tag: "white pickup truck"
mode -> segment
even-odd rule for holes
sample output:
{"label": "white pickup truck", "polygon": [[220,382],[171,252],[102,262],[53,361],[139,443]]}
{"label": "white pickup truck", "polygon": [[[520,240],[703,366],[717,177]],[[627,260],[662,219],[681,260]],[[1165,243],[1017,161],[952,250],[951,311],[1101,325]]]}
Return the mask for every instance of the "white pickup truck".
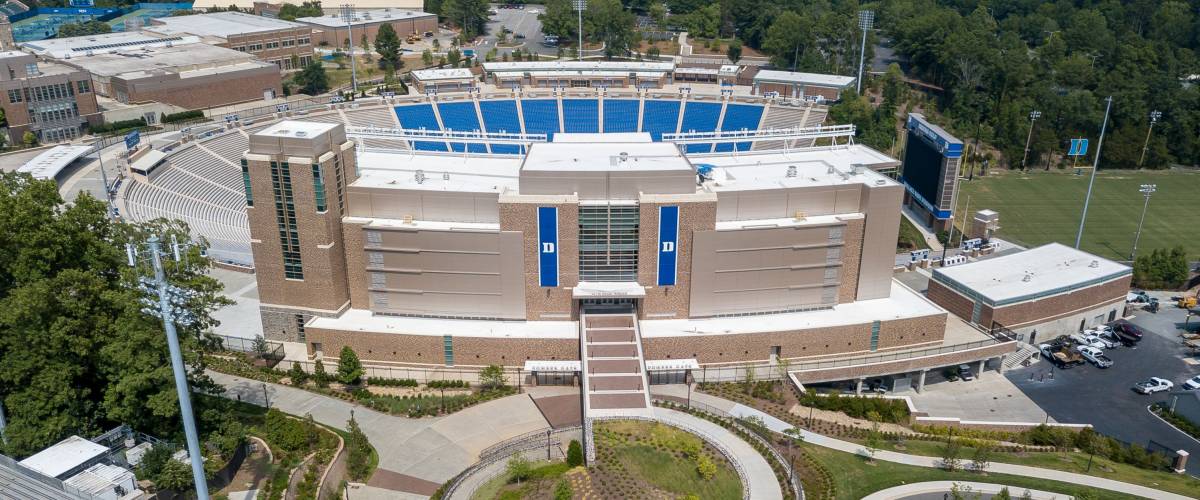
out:
{"label": "white pickup truck", "polygon": [[1113,361],[1104,354],[1102,350],[1091,346],[1078,346],[1077,349],[1080,354],[1086,359],[1091,362],[1097,367],[1102,369],[1111,367],[1114,363]]}
{"label": "white pickup truck", "polygon": [[1136,384],[1133,388],[1135,391],[1147,395],[1170,390],[1174,384],[1170,381],[1156,377],[1151,377],[1146,381]]}
{"label": "white pickup truck", "polygon": [[1072,334],[1069,338],[1079,346],[1087,346],[1096,348],[1101,350],[1107,348],[1107,343],[1097,335],[1090,332],[1084,332],[1082,333]]}

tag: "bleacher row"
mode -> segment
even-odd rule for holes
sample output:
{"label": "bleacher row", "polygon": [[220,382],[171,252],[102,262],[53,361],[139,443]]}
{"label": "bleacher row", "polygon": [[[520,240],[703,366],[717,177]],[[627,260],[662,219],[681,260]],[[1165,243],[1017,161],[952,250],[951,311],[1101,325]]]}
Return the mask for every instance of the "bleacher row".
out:
{"label": "bleacher row", "polygon": [[[556,133],[590,133],[649,132],[654,141],[660,141],[664,133],[754,130],[764,127],[783,128],[801,125],[809,117],[818,125],[824,118],[824,110],[813,107],[771,106],[760,104],[674,99],[517,98],[513,99],[405,104],[393,108],[400,127],[415,130],[485,131],[491,133],[512,133],[545,134],[549,140]],[[414,141],[413,148],[417,150],[513,154],[521,152],[519,146],[492,144],[466,144],[449,141]],[[746,151],[752,148],[751,142],[715,144],[705,143],[687,145],[687,153]]]}

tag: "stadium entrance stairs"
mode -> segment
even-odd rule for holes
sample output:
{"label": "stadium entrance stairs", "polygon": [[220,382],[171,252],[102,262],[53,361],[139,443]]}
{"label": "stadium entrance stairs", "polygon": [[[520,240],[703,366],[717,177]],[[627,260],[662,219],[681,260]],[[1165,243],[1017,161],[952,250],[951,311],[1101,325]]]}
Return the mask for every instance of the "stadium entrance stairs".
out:
{"label": "stadium entrance stairs", "polygon": [[579,319],[584,419],[599,417],[634,416],[649,417],[652,412],[636,314],[631,308],[589,308],[580,314]]}

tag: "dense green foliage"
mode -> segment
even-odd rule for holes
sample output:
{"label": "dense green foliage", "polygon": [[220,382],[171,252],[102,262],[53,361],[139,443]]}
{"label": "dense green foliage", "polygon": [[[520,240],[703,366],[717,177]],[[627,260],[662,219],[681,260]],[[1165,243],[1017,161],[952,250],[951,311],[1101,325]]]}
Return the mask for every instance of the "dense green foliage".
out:
{"label": "dense green foliage", "polygon": [[202,110],[190,110],[186,111],[168,114],[163,115],[160,121],[163,123],[171,123],[185,121],[200,120],[205,118],[204,111]]}
{"label": "dense green foliage", "polygon": [[[8,422],[3,453],[20,458],[72,434],[91,435],[123,422],[150,434],[173,438],[179,431],[178,406],[162,321],[143,313],[136,281],[138,273],[126,265],[125,241],[144,242],[152,233],[189,241],[189,232],[183,223],[158,220],[135,225],[112,222],[107,216],[105,203],[83,193],[69,205],[63,201],[53,180],[35,180],[26,174],[1,173],[0,182],[0,256],[0,369],[0,395]],[[164,259],[166,273],[171,283],[198,292],[184,306],[197,316],[196,323],[178,328],[192,387],[206,389],[213,386],[197,353],[204,332],[216,324],[209,313],[230,301],[219,296],[220,283],[205,275],[209,262],[200,255],[202,246],[193,246],[184,251],[182,263]]]}
{"label": "dense green foliage", "polygon": [[1188,258],[1183,248],[1178,246],[1169,250],[1157,248],[1148,253],[1143,253],[1137,257],[1134,266],[1134,286],[1153,289],[1178,289],[1185,283],[1189,276]]}
{"label": "dense green foliage", "polygon": [[352,480],[361,482],[366,480],[370,470],[371,447],[367,438],[353,417],[348,424],[349,437],[346,441],[347,453],[347,472]]}
{"label": "dense green foliage", "polygon": [[337,377],[339,382],[349,385],[356,385],[361,382],[363,374],[363,368],[360,359],[350,346],[343,346],[339,358]]}
{"label": "dense green foliage", "polygon": [[571,440],[568,446],[568,450],[566,459],[566,463],[571,467],[575,467],[583,465],[584,460],[582,446],[578,440]]}
{"label": "dense green foliage", "polygon": [[147,124],[144,118],[135,118],[137,119],[123,120],[90,126],[91,133],[96,134],[104,134],[116,132],[124,132],[136,128],[146,127]]}
{"label": "dense green foliage", "polygon": [[108,23],[102,21],[92,20],[76,23],[68,23],[60,25],[57,30],[57,37],[62,38],[92,35],[110,33],[112,30]]}
{"label": "dense green foliage", "polygon": [[468,41],[485,33],[486,24],[489,17],[489,6],[487,0],[442,0],[440,4],[440,10],[434,11],[451,24],[462,30],[462,39]]}
{"label": "dense green foliage", "polygon": [[319,95],[325,92],[329,89],[329,85],[328,76],[323,66],[318,62],[312,62],[292,77],[294,83],[300,87],[301,92],[313,96]]}
{"label": "dense green foliage", "polygon": [[306,17],[319,17],[323,15],[321,3],[319,0],[313,1],[305,1],[299,6],[289,3],[285,3],[279,8],[278,18],[289,21],[293,21],[297,18]]}
{"label": "dense green foliage", "polygon": [[380,55],[379,64],[380,68],[387,72],[391,72],[403,67],[403,63],[400,50],[401,42],[397,34],[390,24],[384,24],[379,28],[374,41],[375,52]]}
{"label": "dense green foliage", "polygon": [[906,404],[901,400],[878,398],[854,397],[855,396],[844,397],[836,392],[825,395],[818,395],[815,391],[810,389],[802,394],[799,401],[801,405],[829,411],[839,411],[855,418],[866,419],[870,414],[877,415],[880,422],[898,423],[907,421],[908,411]]}
{"label": "dense green foliage", "polygon": [[[634,27],[636,16],[630,11],[625,9],[620,0],[590,0],[583,15],[583,32],[585,41],[604,44],[603,54],[608,58],[628,55],[637,42],[639,36]],[[558,36],[561,44],[574,46],[578,36],[578,15],[574,9],[572,0],[551,0],[546,2],[545,9],[538,17],[543,24],[543,33]]]}

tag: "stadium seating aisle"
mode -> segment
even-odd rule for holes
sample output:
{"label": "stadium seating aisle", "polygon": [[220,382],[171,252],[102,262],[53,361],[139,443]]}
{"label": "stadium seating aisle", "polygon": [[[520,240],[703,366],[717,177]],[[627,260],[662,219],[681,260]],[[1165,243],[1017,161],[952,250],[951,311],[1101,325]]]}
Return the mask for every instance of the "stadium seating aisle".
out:
{"label": "stadium seating aisle", "polygon": [[[520,121],[515,101],[507,100],[489,100],[479,102],[480,110],[485,128],[490,133],[522,133]],[[495,145],[491,148],[493,153],[502,154],[516,154],[520,153],[520,147],[515,145]]]}
{"label": "stadium seating aisle", "polygon": [[[758,129],[763,110],[762,105],[735,104],[731,103],[726,105],[724,118],[721,122],[721,131],[737,131],[746,130],[753,131]],[[753,142],[740,142],[736,143],[724,143],[716,144],[715,152],[727,152],[734,151],[736,145],[736,151],[749,151]]]}
{"label": "stadium seating aisle", "polygon": [[364,127],[395,128],[399,126],[397,121],[395,112],[385,106],[374,107],[345,110],[345,116],[349,126]]}
{"label": "stadium seating aisle", "polygon": [[[396,106],[394,109],[402,128],[419,130],[423,129],[433,131],[441,130],[431,104],[416,104],[410,105]],[[414,141],[413,149],[424,151],[447,151],[446,143],[430,141]]]}
{"label": "stadium seating aisle", "polygon": [[525,133],[536,134],[546,134],[548,140],[552,140],[553,134],[560,132],[557,100],[549,99],[531,99],[522,101],[522,114],[525,126]]}
{"label": "stadium seating aisle", "polygon": [[564,132],[571,133],[599,133],[599,101],[595,99],[562,99]]}
{"label": "stadium seating aisle", "polygon": [[608,133],[637,132],[639,114],[640,102],[636,100],[626,99],[619,100],[613,99],[604,99],[604,115],[603,132]]}
{"label": "stadium seating aisle", "polygon": [[218,154],[222,158],[234,164],[238,164],[243,154],[248,148],[248,137],[234,131],[208,140],[201,143],[207,148]]}
{"label": "stadium seating aisle", "polygon": [[[478,115],[473,102],[460,102],[438,103],[438,111],[446,130],[463,131],[481,131]],[[487,153],[487,148],[485,144],[470,144],[453,142],[449,144],[454,152],[464,152],[464,147],[472,153]]]}
{"label": "stadium seating aisle", "polygon": [[680,102],[673,100],[646,100],[644,104],[642,132],[650,132],[653,141],[660,141],[663,133],[676,133],[678,124],[680,109]]}

